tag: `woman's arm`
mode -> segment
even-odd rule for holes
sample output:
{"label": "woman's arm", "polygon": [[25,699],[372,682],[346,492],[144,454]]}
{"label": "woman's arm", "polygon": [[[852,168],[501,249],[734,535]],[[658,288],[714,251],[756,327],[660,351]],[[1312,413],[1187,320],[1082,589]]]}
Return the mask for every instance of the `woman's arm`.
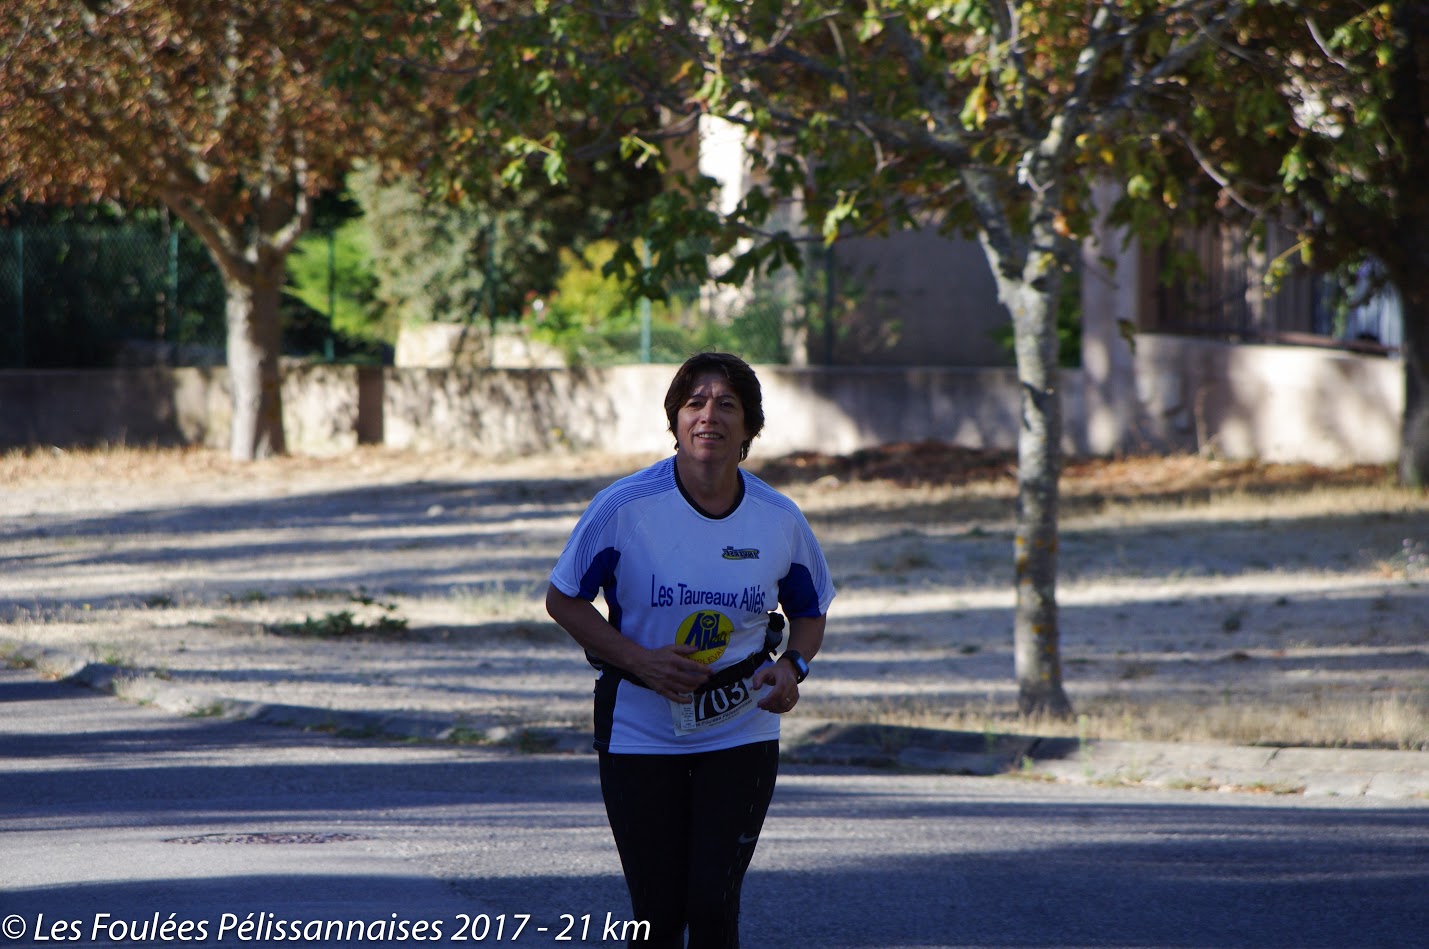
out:
{"label": "woman's arm", "polygon": [[826,615],[811,617],[796,617],[789,620],[790,631],[788,649],[799,652],[806,661],[811,661],[822,646],[826,624]]}
{"label": "woman's arm", "polygon": [[637,676],[654,691],[672,701],[687,703],[691,701],[691,693],[708,679],[711,673],[709,667],[687,657],[698,649],[694,646],[673,644],[655,649],[646,649],[612,627],[590,601],[566,595],[551,583],[547,590],[546,607],[549,615],[589,653]]}

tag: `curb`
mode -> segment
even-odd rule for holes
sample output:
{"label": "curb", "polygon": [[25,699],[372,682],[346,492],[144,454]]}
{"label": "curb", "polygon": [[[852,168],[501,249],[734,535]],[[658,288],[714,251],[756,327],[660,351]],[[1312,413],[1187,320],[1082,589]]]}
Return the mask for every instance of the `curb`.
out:
{"label": "curb", "polygon": [[44,677],[83,686],[133,703],[152,706],[185,717],[242,720],[354,738],[426,741],[504,747],[526,752],[591,752],[589,734],[567,729],[514,726],[437,713],[411,713],[329,709],[312,706],[239,700],[175,684],[156,674],[88,660],[62,650],[0,638],[0,659],[13,667],[30,668]]}
{"label": "curb", "polygon": [[[926,728],[793,719],[783,724],[781,758],[788,763],[852,767],[916,773],[1008,778],[1088,785],[1408,801],[1429,805],[1429,752],[1364,749],[1329,749],[1283,746],[1238,746],[1195,743],[1082,740],[1075,738],[964,732]],[[543,753],[591,754],[589,735],[583,730],[513,726],[429,713],[391,713],[236,700],[176,685],[157,675],[86,660],[65,651],[0,639],[0,658],[14,667],[31,668],[42,676],[81,685],[118,698],[186,716],[237,719],[355,738],[447,742]]]}

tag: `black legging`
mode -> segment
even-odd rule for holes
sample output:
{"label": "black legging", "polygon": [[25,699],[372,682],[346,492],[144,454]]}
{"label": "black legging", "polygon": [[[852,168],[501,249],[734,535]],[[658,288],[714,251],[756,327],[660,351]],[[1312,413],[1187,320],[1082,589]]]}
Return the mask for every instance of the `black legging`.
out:
{"label": "black legging", "polygon": [[680,755],[600,754],[600,777],[606,808],[630,893],[634,919],[650,922],[650,939],[629,944],[662,949],[680,949],[685,928],[689,930],[688,949],[737,949],[740,892],[773,792],[778,770],[778,741],[765,741],[717,751]]}

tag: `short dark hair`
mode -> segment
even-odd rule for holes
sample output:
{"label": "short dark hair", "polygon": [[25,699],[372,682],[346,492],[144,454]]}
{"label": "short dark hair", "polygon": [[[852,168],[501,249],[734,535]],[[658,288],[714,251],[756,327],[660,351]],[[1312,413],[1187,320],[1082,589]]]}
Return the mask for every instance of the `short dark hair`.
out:
{"label": "short dark hair", "polygon": [[676,434],[678,414],[700,376],[710,372],[716,372],[724,376],[739,397],[743,410],[747,438],[741,444],[741,460],[747,457],[751,442],[761,432],[764,422],[761,388],[754,370],[737,355],[719,352],[702,352],[691,357],[679,368],[669,386],[663,403],[670,432]]}

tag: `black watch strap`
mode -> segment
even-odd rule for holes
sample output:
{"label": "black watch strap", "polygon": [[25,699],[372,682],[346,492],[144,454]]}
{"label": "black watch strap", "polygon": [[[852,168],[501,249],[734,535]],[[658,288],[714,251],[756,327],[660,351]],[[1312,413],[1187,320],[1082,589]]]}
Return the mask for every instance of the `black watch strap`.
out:
{"label": "black watch strap", "polygon": [[809,664],[799,652],[792,650],[786,650],[779,658],[789,660],[795,669],[796,675],[796,682],[801,683],[806,679],[809,673]]}

